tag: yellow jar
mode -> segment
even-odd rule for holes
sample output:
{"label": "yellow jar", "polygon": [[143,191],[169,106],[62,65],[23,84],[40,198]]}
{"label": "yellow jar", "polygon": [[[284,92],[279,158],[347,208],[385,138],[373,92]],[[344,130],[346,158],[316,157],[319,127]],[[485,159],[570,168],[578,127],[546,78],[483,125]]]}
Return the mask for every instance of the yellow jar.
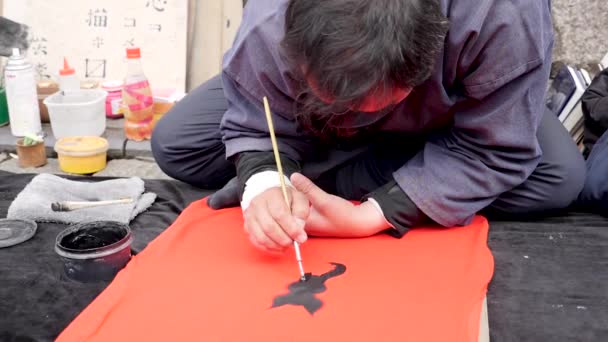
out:
{"label": "yellow jar", "polygon": [[55,145],[55,150],[58,154],[59,165],[62,170],[67,173],[80,174],[90,174],[98,172],[102,170],[106,167],[107,159],[107,153],[109,145],[106,139],[100,137],[90,136],[81,136],[77,137],[68,137],[59,139]]}

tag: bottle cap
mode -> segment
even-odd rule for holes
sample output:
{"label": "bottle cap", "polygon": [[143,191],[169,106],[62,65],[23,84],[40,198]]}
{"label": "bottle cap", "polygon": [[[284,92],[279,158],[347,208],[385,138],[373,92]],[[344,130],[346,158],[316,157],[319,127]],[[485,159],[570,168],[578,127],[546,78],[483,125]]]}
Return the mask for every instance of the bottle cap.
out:
{"label": "bottle cap", "polygon": [[56,152],[69,156],[92,156],[100,153],[104,153],[108,151],[109,146],[108,142],[105,138],[93,136],[74,136],[61,138],[55,143],[54,148]]}
{"label": "bottle cap", "polygon": [[66,58],[64,56],[64,64],[63,69],[60,70],[59,73],[62,76],[66,76],[75,74],[75,69],[70,67]]}
{"label": "bottle cap", "polygon": [[21,62],[25,60],[25,56],[21,54],[20,49],[18,48],[13,48],[12,50],[12,54],[9,58],[9,60],[11,60]]}
{"label": "bottle cap", "polygon": [[12,51],[12,55],[9,57],[8,62],[6,66],[6,70],[22,70],[31,67],[31,64],[27,61],[25,57],[18,48],[13,48]]}
{"label": "bottle cap", "polygon": [[141,53],[140,48],[127,48],[127,58],[130,59],[137,59],[141,57]]}

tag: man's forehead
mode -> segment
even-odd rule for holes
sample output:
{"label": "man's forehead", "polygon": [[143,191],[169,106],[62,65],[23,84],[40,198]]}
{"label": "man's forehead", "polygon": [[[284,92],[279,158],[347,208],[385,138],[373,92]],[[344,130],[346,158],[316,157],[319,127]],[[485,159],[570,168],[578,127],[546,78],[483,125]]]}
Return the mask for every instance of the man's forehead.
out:
{"label": "man's forehead", "polygon": [[[397,88],[385,89],[372,91],[364,98],[360,102],[358,106],[349,108],[354,111],[365,112],[378,112],[392,105],[396,105],[405,99],[409,95],[410,91],[409,89]],[[306,79],[314,94],[325,103],[330,104],[335,101],[335,97],[320,90],[316,81],[313,77],[307,75]]]}

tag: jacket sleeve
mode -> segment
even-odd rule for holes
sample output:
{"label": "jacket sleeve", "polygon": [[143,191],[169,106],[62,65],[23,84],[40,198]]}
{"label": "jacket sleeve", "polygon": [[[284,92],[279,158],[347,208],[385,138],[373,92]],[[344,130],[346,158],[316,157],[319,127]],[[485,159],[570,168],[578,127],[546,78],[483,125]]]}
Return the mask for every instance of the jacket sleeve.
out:
{"label": "jacket sleeve", "polygon": [[220,129],[226,148],[227,158],[231,158],[242,152],[258,152],[262,151],[273,152],[268,125],[263,105],[262,98],[267,95],[270,104],[274,129],[279,149],[281,153],[295,161],[301,161],[310,146],[307,138],[298,132],[298,126],[289,110],[283,111],[273,105],[273,97],[271,92],[266,93],[262,90],[257,91],[257,96],[254,95],[230,76],[224,73],[222,78],[223,82],[224,92],[228,102],[228,108],[222,119]]}
{"label": "jacket sleeve", "polygon": [[608,69],[604,69],[593,81],[582,97],[583,110],[590,115],[588,116],[595,121],[605,129],[608,128]]}
{"label": "jacket sleeve", "polygon": [[248,6],[232,46],[224,56],[222,72],[223,87],[228,106],[220,125],[220,130],[226,149],[226,157],[236,164],[238,177],[242,186],[252,174],[262,171],[276,169],[268,126],[262,99],[267,96],[271,110],[274,128],[282,160],[287,174],[298,170],[301,161],[310,149],[309,140],[300,132],[293,114],[293,107],[298,85],[281,55],[279,48],[283,27],[283,18],[284,5],[272,7],[270,2],[254,6]]}
{"label": "jacket sleeve", "polygon": [[371,193],[363,197],[363,201],[373,199],[378,205],[387,222],[390,224],[391,228],[386,231],[389,235],[397,238],[401,238],[408,232],[411,227],[416,227],[431,222],[430,218],[422,211],[415,204],[409,197],[399,186],[396,181],[393,180]]}
{"label": "jacket sleeve", "polygon": [[582,96],[582,106],[585,124],[585,144],[588,150],[591,150],[598,139],[608,128],[608,69],[605,69],[595,77],[591,84]]}
{"label": "jacket sleeve", "polygon": [[543,112],[543,101],[550,69],[553,36],[547,12],[537,12],[544,22],[528,21],[524,24],[511,23],[513,16],[497,13],[503,17],[490,17],[483,25],[487,27],[471,38],[462,47],[458,60],[459,88],[453,96],[458,98],[450,113],[453,118],[452,127],[431,137],[420,152],[394,173],[395,181],[420,210],[436,222],[444,226],[464,225],[470,223],[475,214],[492,203],[500,195],[523,183],[535,169],[540,161],[541,153],[536,134]]}

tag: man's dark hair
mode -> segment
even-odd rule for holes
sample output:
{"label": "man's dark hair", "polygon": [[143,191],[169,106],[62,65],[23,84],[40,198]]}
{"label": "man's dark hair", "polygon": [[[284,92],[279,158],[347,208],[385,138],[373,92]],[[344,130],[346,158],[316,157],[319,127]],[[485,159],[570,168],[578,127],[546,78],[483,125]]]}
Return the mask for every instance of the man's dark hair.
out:
{"label": "man's dark hair", "polygon": [[285,20],[285,34],[282,44],[282,50],[288,61],[302,72],[305,78],[315,80],[317,90],[334,98],[332,105],[323,104],[313,93],[309,83],[304,82],[297,104],[296,116],[303,125],[319,133],[328,128],[334,118],[348,116],[346,108],[359,105],[366,95],[383,92],[395,88],[411,89],[421,84],[431,75],[437,55],[442,49],[449,25],[446,17],[442,14],[438,0],[291,0],[286,11]]}

